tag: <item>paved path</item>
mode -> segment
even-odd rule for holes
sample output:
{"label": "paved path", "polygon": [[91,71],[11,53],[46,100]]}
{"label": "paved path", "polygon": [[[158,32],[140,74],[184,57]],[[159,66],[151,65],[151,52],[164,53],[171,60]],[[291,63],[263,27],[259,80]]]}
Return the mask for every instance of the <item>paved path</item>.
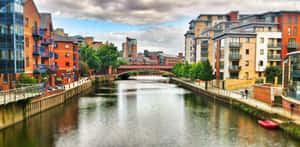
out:
{"label": "paved path", "polygon": [[[230,97],[238,101],[249,105],[253,107],[255,107],[266,112],[278,114],[278,115],[283,116],[292,120],[297,124],[300,125],[300,116],[295,114],[293,115],[291,115],[291,113],[285,109],[277,107],[273,107],[267,104],[260,101],[254,99],[251,95],[248,99],[242,98],[240,93],[237,93],[240,91],[234,90],[224,90],[216,88],[210,88],[212,87],[208,88],[208,91],[219,95],[226,96]],[[204,83],[198,84],[200,83],[188,81],[176,78],[176,80],[183,82],[194,87],[201,88],[199,89],[205,90],[205,85]]]}

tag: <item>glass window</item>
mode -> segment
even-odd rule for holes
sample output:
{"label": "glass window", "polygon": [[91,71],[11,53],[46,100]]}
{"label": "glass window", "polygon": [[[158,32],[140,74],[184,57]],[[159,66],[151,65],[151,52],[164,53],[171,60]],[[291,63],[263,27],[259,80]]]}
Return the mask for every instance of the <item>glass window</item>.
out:
{"label": "glass window", "polygon": [[291,24],[292,22],[292,17],[290,16],[288,16],[288,23]]}
{"label": "glass window", "polygon": [[69,48],[69,44],[66,44],[65,47],[67,50]]}
{"label": "glass window", "polygon": [[246,55],[249,55],[249,49],[246,49]]}
{"label": "glass window", "polygon": [[25,39],[26,47],[29,47],[29,38],[27,36]]}
{"label": "glass window", "polygon": [[27,26],[28,26],[29,20],[29,18],[27,16],[24,21],[24,25]]}
{"label": "glass window", "polygon": [[264,38],[260,38],[260,42],[263,43],[264,43]]}
{"label": "glass window", "polygon": [[297,16],[295,16],[294,19],[294,24],[297,24]]}
{"label": "glass window", "polygon": [[288,27],[288,34],[290,37],[291,33],[291,29],[292,28]]}
{"label": "glass window", "polygon": [[297,36],[297,27],[294,27],[294,31],[293,29],[294,33],[294,34],[292,35]]}
{"label": "glass window", "polygon": [[69,53],[66,53],[65,56],[68,57],[69,57]]}
{"label": "glass window", "polygon": [[26,57],[26,66],[29,66],[29,57]]}
{"label": "glass window", "polygon": [[264,55],[264,49],[260,49],[260,55]]}
{"label": "glass window", "polygon": [[272,30],[272,27],[268,27],[269,32],[273,31]]}
{"label": "glass window", "polygon": [[259,66],[263,66],[263,64],[264,64],[262,60],[260,60],[259,65]]}
{"label": "glass window", "polygon": [[245,63],[245,66],[249,66],[249,62],[248,59]]}

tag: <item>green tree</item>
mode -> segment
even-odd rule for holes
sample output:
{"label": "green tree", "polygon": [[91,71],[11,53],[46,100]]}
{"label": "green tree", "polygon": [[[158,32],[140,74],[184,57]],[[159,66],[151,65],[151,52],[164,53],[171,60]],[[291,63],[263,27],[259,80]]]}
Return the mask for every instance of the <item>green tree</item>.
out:
{"label": "green tree", "polygon": [[88,59],[92,56],[96,54],[96,50],[95,50],[91,48],[87,45],[81,45],[79,46],[80,52],[80,56],[82,61],[87,62]]}
{"label": "green tree", "polygon": [[175,64],[172,70],[172,74],[173,72],[176,76],[180,76],[180,71],[182,64],[181,63],[177,63],[176,66]]}
{"label": "green tree", "polygon": [[274,83],[275,81],[275,77],[278,77],[278,82],[281,83],[282,83],[282,69],[277,66],[270,66],[266,68],[265,72],[265,76],[268,83]]}
{"label": "green tree", "polygon": [[88,66],[85,62],[81,61],[80,60],[80,64],[79,62],[81,68],[80,73],[82,76],[90,74],[89,73],[89,67]]}
{"label": "green tree", "polygon": [[88,64],[89,68],[91,68],[95,70],[96,70],[96,71],[101,69],[102,62],[101,61],[98,57],[99,56],[97,56],[93,54],[94,55],[92,55],[87,59],[86,63]]}
{"label": "green tree", "polygon": [[183,66],[183,69],[182,73],[183,71],[182,76],[188,78],[189,78],[191,65],[190,64],[189,65],[187,61]]}
{"label": "green tree", "polygon": [[123,65],[129,65],[131,63],[129,62],[128,62],[122,59],[119,59],[117,62],[117,63],[118,66]]}
{"label": "green tree", "polygon": [[[109,66],[113,66],[111,67],[116,68],[119,66],[117,58],[121,55],[120,54],[118,51],[116,46],[113,45],[115,44],[109,43],[107,42],[101,49],[97,51],[96,55],[100,60],[102,64],[102,69],[107,70]],[[105,72],[106,74],[106,71]]]}
{"label": "green tree", "polygon": [[214,75],[212,67],[209,61],[207,60],[203,62],[202,65],[202,69],[200,73],[199,79],[203,81],[205,81],[205,87],[207,90],[208,81],[210,81],[214,79]]}
{"label": "green tree", "polygon": [[19,77],[19,80],[16,82],[19,84],[37,84],[38,83],[37,79],[34,78],[23,73],[21,73]]}

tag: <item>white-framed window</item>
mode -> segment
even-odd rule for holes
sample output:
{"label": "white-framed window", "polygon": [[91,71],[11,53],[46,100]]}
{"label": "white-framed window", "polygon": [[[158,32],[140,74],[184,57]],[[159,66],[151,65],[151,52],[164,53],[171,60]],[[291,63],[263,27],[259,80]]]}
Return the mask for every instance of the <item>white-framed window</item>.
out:
{"label": "white-framed window", "polygon": [[264,49],[260,49],[260,55],[264,55]]}
{"label": "white-framed window", "polygon": [[66,44],[65,47],[67,49],[69,49],[69,44]]}

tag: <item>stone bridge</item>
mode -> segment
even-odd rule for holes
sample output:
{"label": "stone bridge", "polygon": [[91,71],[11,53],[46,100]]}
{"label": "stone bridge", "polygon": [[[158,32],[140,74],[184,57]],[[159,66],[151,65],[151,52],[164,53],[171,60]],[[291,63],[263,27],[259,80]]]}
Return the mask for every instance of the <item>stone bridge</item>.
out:
{"label": "stone bridge", "polygon": [[117,74],[118,76],[128,73],[136,71],[140,72],[145,71],[154,71],[162,73],[168,73],[172,74],[172,72],[173,66],[171,65],[121,65],[117,70]]}

